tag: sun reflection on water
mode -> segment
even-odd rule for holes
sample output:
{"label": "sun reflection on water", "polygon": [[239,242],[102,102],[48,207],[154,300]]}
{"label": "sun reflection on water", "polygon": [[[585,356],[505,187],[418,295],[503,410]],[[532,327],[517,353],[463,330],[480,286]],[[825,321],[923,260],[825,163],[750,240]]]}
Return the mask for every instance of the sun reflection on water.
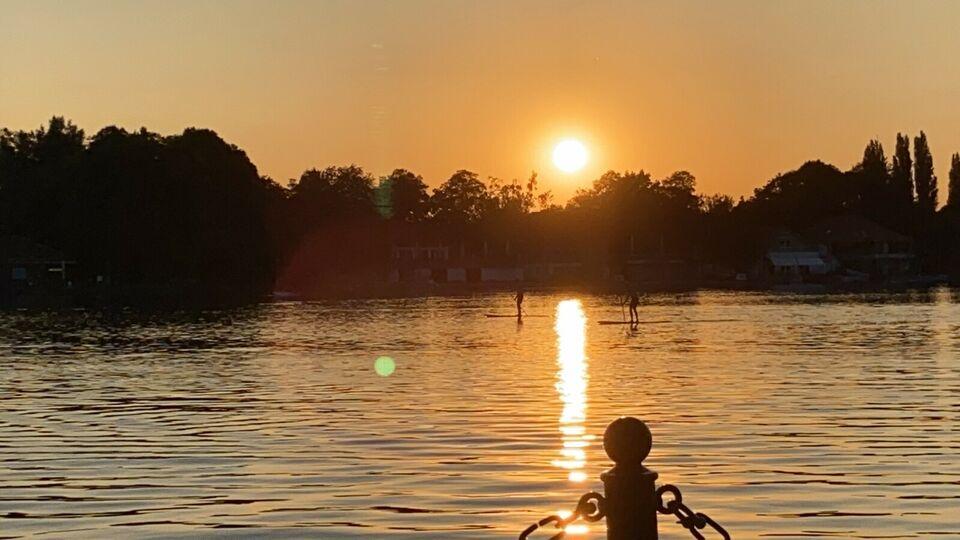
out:
{"label": "sun reflection on water", "polygon": [[586,318],[579,300],[565,300],[557,304],[555,330],[557,334],[558,362],[558,378],[556,387],[563,406],[559,422],[559,430],[562,436],[562,446],[559,452],[560,458],[553,461],[554,465],[568,471],[568,480],[577,483],[582,483],[588,479],[584,471],[586,463],[586,451],[593,437],[585,432],[586,411],[586,394],[588,378],[585,350],[586,340]]}

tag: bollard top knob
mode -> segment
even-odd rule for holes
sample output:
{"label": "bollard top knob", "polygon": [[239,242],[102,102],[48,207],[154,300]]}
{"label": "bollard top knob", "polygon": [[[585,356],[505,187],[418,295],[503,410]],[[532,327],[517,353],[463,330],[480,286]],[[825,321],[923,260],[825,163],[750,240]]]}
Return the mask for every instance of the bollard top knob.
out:
{"label": "bollard top knob", "polygon": [[603,447],[609,458],[618,465],[630,466],[634,465],[640,466],[651,450],[652,444],[652,435],[645,422],[633,417],[621,417],[609,424],[605,431],[603,439]]}

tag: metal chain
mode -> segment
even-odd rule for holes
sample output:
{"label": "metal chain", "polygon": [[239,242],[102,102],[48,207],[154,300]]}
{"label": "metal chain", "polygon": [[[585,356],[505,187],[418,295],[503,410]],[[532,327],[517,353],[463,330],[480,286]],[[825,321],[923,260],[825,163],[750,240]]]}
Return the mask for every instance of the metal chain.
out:
{"label": "metal chain", "polygon": [[[730,540],[730,536],[724,528],[705,514],[693,511],[682,502],[682,496],[678,487],[668,484],[659,487],[656,491],[658,512],[665,514],[671,514],[678,518],[678,523],[689,530],[692,536],[698,540],[705,540],[705,538],[699,531],[709,525],[726,540]],[[668,492],[673,496],[672,500],[664,502],[663,495]]]}
{"label": "metal chain", "polygon": [[565,528],[578,519],[582,519],[588,522],[597,522],[605,516],[604,505],[605,500],[603,496],[596,492],[588,492],[581,496],[574,511],[567,518],[562,518],[558,515],[547,516],[536,523],[531,525],[520,534],[519,540],[526,540],[535,531],[553,522],[560,531],[549,538],[549,540],[559,540],[565,537],[566,533]]}

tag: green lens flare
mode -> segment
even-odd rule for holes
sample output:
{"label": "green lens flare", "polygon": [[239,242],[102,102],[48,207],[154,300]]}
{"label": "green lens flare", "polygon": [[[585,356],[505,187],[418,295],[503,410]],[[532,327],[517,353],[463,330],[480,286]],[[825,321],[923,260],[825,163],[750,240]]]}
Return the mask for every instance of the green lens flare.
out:
{"label": "green lens flare", "polygon": [[383,377],[387,377],[393,374],[396,368],[395,360],[387,356],[382,356],[377,358],[374,364],[374,369],[377,374]]}

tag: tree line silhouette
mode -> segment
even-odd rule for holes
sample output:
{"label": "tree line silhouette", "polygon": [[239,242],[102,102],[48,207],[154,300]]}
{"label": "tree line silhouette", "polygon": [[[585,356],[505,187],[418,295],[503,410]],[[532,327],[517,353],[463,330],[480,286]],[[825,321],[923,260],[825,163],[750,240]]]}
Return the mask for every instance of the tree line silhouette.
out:
{"label": "tree line silhouette", "polygon": [[912,138],[897,133],[895,152],[889,161],[879,140],[869,140],[860,162],[846,172],[820,161],[810,161],[795,170],[777,175],[747,198],[697,194],[695,176],[683,170],[657,180],[645,171],[607,172],[560,207],[541,189],[535,172],[525,181],[482,180],[476,173],[460,169],[431,191],[421,176],[400,168],[380,180],[356,165],[310,169],[284,187],[260,173],[244,152],[210,130],[189,128],[179,135],[163,136],[143,129],[133,132],[110,126],[89,137],[73,123],[57,116],[35,131],[0,130],[0,235],[22,237],[63,251],[78,263],[74,276],[77,287],[103,280],[128,303],[173,295],[205,301],[245,301],[263,296],[284,279],[296,287],[309,280],[336,283],[343,275],[365,281],[390,262],[390,245],[410,240],[466,246],[500,246],[502,257],[574,258],[611,266],[639,256],[680,258],[743,267],[764,253],[767,232],[776,226],[802,230],[829,216],[853,212],[913,238],[923,272],[956,272],[960,265],[960,154],[954,154],[948,177],[946,206],[939,207],[938,182],[925,133]]}

